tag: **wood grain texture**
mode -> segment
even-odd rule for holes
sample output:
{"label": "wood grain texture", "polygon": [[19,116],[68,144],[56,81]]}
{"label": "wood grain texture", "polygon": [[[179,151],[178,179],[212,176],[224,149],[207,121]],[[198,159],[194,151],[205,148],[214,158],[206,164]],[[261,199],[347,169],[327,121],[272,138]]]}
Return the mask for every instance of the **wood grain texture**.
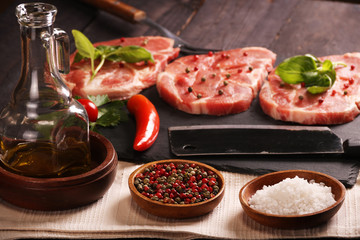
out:
{"label": "wood grain texture", "polygon": [[310,53],[319,56],[338,54],[343,54],[347,52],[351,52],[360,51],[360,46],[357,40],[360,36],[360,31],[356,31],[360,18],[360,5],[336,2],[332,2],[316,1],[299,1],[295,8],[282,27],[275,41],[269,46],[272,50],[278,53],[278,62],[283,59],[294,55]]}

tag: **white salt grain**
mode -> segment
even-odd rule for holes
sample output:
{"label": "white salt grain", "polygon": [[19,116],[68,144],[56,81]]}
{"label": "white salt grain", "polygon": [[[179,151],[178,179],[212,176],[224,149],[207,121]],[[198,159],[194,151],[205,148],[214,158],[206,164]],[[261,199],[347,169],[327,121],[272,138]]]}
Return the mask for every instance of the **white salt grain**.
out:
{"label": "white salt grain", "polygon": [[313,181],[308,182],[308,181],[297,176],[293,178],[287,178],[280,182],[271,186],[264,186],[263,189],[257,191],[249,200],[250,207],[262,212],[279,215],[299,215],[316,212],[326,208],[330,206],[336,202],[332,193],[331,192],[331,187],[327,187],[322,183],[316,183]]}

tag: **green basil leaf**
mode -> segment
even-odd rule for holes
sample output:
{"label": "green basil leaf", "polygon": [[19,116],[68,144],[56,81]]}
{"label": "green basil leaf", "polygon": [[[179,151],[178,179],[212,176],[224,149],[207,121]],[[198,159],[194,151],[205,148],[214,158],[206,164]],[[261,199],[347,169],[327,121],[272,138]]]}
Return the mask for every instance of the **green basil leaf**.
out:
{"label": "green basil leaf", "polygon": [[289,58],[287,59],[278,66],[276,70],[276,74],[278,74],[283,81],[290,84],[299,84],[297,83],[305,82],[306,74],[306,73],[315,71],[317,67],[316,68],[316,63],[313,58],[312,58],[308,56],[294,56],[296,57]]}
{"label": "green basil leaf", "polygon": [[330,88],[328,87],[323,87],[315,86],[311,86],[313,87],[309,87],[308,86],[307,91],[312,94],[317,94],[322,93],[328,90]]}
{"label": "green basil leaf", "polygon": [[331,87],[333,85],[334,81],[334,79],[326,72],[320,73],[322,72],[317,72],[315,73],[313,78],[307,78],[305,82],[305,86],[307,87],[312,86]]}
{"label": "green basil leaf", "polygon": [[333,67],[333,66],[332,62],[330,60],[326,60],[322,63],[322,67],[321,71],[327,71],[335,69]]}
{"label": "green basil leaf", "polygon": [[93,45],[90,41],[84,34],[77,30],[72,30],[72,33],[74,37],[75,45],[77,49],[79,54],[86,58],[94,59],[95,53],[95,49]]}
{"label": "green basil leaf", "polygon": [[96,53],[97,51],[100,55],[105,56],[106,59],[107,55],[109,55],[114,54],[117,49],[122,47],[120,46],[108,46],[100,45],[96,47]]}
{"label": "green basil leaf", "polygon": [[329,60],[321,61],[312,55],[308,54],[304,56],[297,56],[287,59],[279,65],[276,70],[276,74],[278,74],[285,83],[293,84],[304,83],[306,88],[309,93],[316,94],[321,93],[329,89],[334,83],[336,79],[336,72],[334,68],[335,65]]}
{"label": "green basil leaf", "polygon": [[124,61],[128,63],[134,63],[142,61],[147,61],[154,62],[154,60],[152,54],[144,48],[137,46],[124,46],[126,47],[119,48],[105,59],[115,61]]}

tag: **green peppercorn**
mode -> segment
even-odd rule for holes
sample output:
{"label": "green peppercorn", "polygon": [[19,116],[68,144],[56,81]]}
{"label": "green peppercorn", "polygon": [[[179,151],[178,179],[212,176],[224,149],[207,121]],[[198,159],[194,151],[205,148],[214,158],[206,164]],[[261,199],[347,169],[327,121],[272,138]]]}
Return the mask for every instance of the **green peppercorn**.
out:
{"label": "green peppercorn", "polygon": [[220,89],[218,92],[219,95],[222,95],[224,93],[223,90]]}
{"label": "green peppercorn", "polygon": [[191,70],[187,67],[185,70],[186,73],[189,73],[190,71]]}
{"label": "green peppercorn", "polygon": [[137,178],[134,180],[134,184],[137,185],[139,184],[141,180]]}
{"label": "green peppercorn", "polygon": [[225,80],[223,83],[225,87],[226,86],[228,85],[228,81]]}
{"label": "green peppercorn", "polygon": [[189,93],[193,91],[193,89],[190,85],[190,87],[188,87],[188,91]]}
{"label": "green peppercorn", "polygon": [[232,75],[228,73],[224,76],[227,76],[225,77],[229,79],[231,76]]}
{"label": "green peppercorn", "polygon": [[197,94],[197,97],[198,99],[202,98],[202,94],[198,93],[200,94]]}
{"label": "green peppercorn", "polygon": [[140,192],[144,191],[143,190],[143,186],[139,184],[138,186],[137,184],[137,190]]}
{"label": "green peppercorn", "polygon": [[301,95],[300,94],[298,98],[300,99],[298,100],[303,100],[305,98]]}
{"label": "green peppercorn", "polygon": [[206,80],[206,77],[202,77],[201,80],[203,82],[207,81]]}

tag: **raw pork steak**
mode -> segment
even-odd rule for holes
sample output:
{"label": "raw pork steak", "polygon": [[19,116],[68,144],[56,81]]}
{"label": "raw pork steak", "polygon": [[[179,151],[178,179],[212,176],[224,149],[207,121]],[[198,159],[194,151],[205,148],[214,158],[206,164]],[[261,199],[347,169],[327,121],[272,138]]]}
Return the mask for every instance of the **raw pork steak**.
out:
{"label": "raw pork steak", "polygon": [[[158,73],[164,69],[168,62],[176,58],[179,53],[179,48],[173,48],[174,41],[172,39],[155,36],[145,36],[147,37],[122,38],[109,41],[96,43],[94,46],[105,45],[117,46],[119,45],[124,46],[135,45],[143,47],[153,54],[155,62],[154,64],[137,63],[135,64],[106,61],[101,69],[93,80],[89,82],[91,74],[90,60],[83,60],[77,63],[71,65],[70,73],[64,76],[66,83],[72,92],[74,96],[80,96],[85,97],[88,95],[103,95],[107,94],[111,99],[127,99],[134,95],[151,86],[155,85]],[[71,63],[75,56],[75,52],[71,57]],[[96,66],[99,63],[95,62]]]}
{"label": "raw pork steak", "polygon": [[339,65],[336,70],[336,80],[332,88],[323,93],[314,95],[307,92],[305,87],[302,87],[301,84],[292,85],[286,84],[273,72],[269,75],[268,79],[262,88],[259,96],[261,106],[264,112],[273,118],[278,120],[294,122],[306,125],[321,125],[340,124],[352,121],[359,113],[360,99],[360,53],[350,53],[343,55],[337,55],[320,58],[321,61],[328,59],[334,62],[342,62],[346,64],[346,67]]}
{"label": "raw pork steak", "polygon": [[203,55],[196,55],[183,57],[176,60],[167,66],[164,72],[159,75],[157,83],[157,89],[161,97],[169,104],[178,109],[188,113],[195,114],[222,115],[238,113],[248,109],[252,101],[256,96],[263,82],[267,75],[273,68],[276,57],[274,53],[267,49],[258,47],[250,47],[248,48],[236,49]]}

